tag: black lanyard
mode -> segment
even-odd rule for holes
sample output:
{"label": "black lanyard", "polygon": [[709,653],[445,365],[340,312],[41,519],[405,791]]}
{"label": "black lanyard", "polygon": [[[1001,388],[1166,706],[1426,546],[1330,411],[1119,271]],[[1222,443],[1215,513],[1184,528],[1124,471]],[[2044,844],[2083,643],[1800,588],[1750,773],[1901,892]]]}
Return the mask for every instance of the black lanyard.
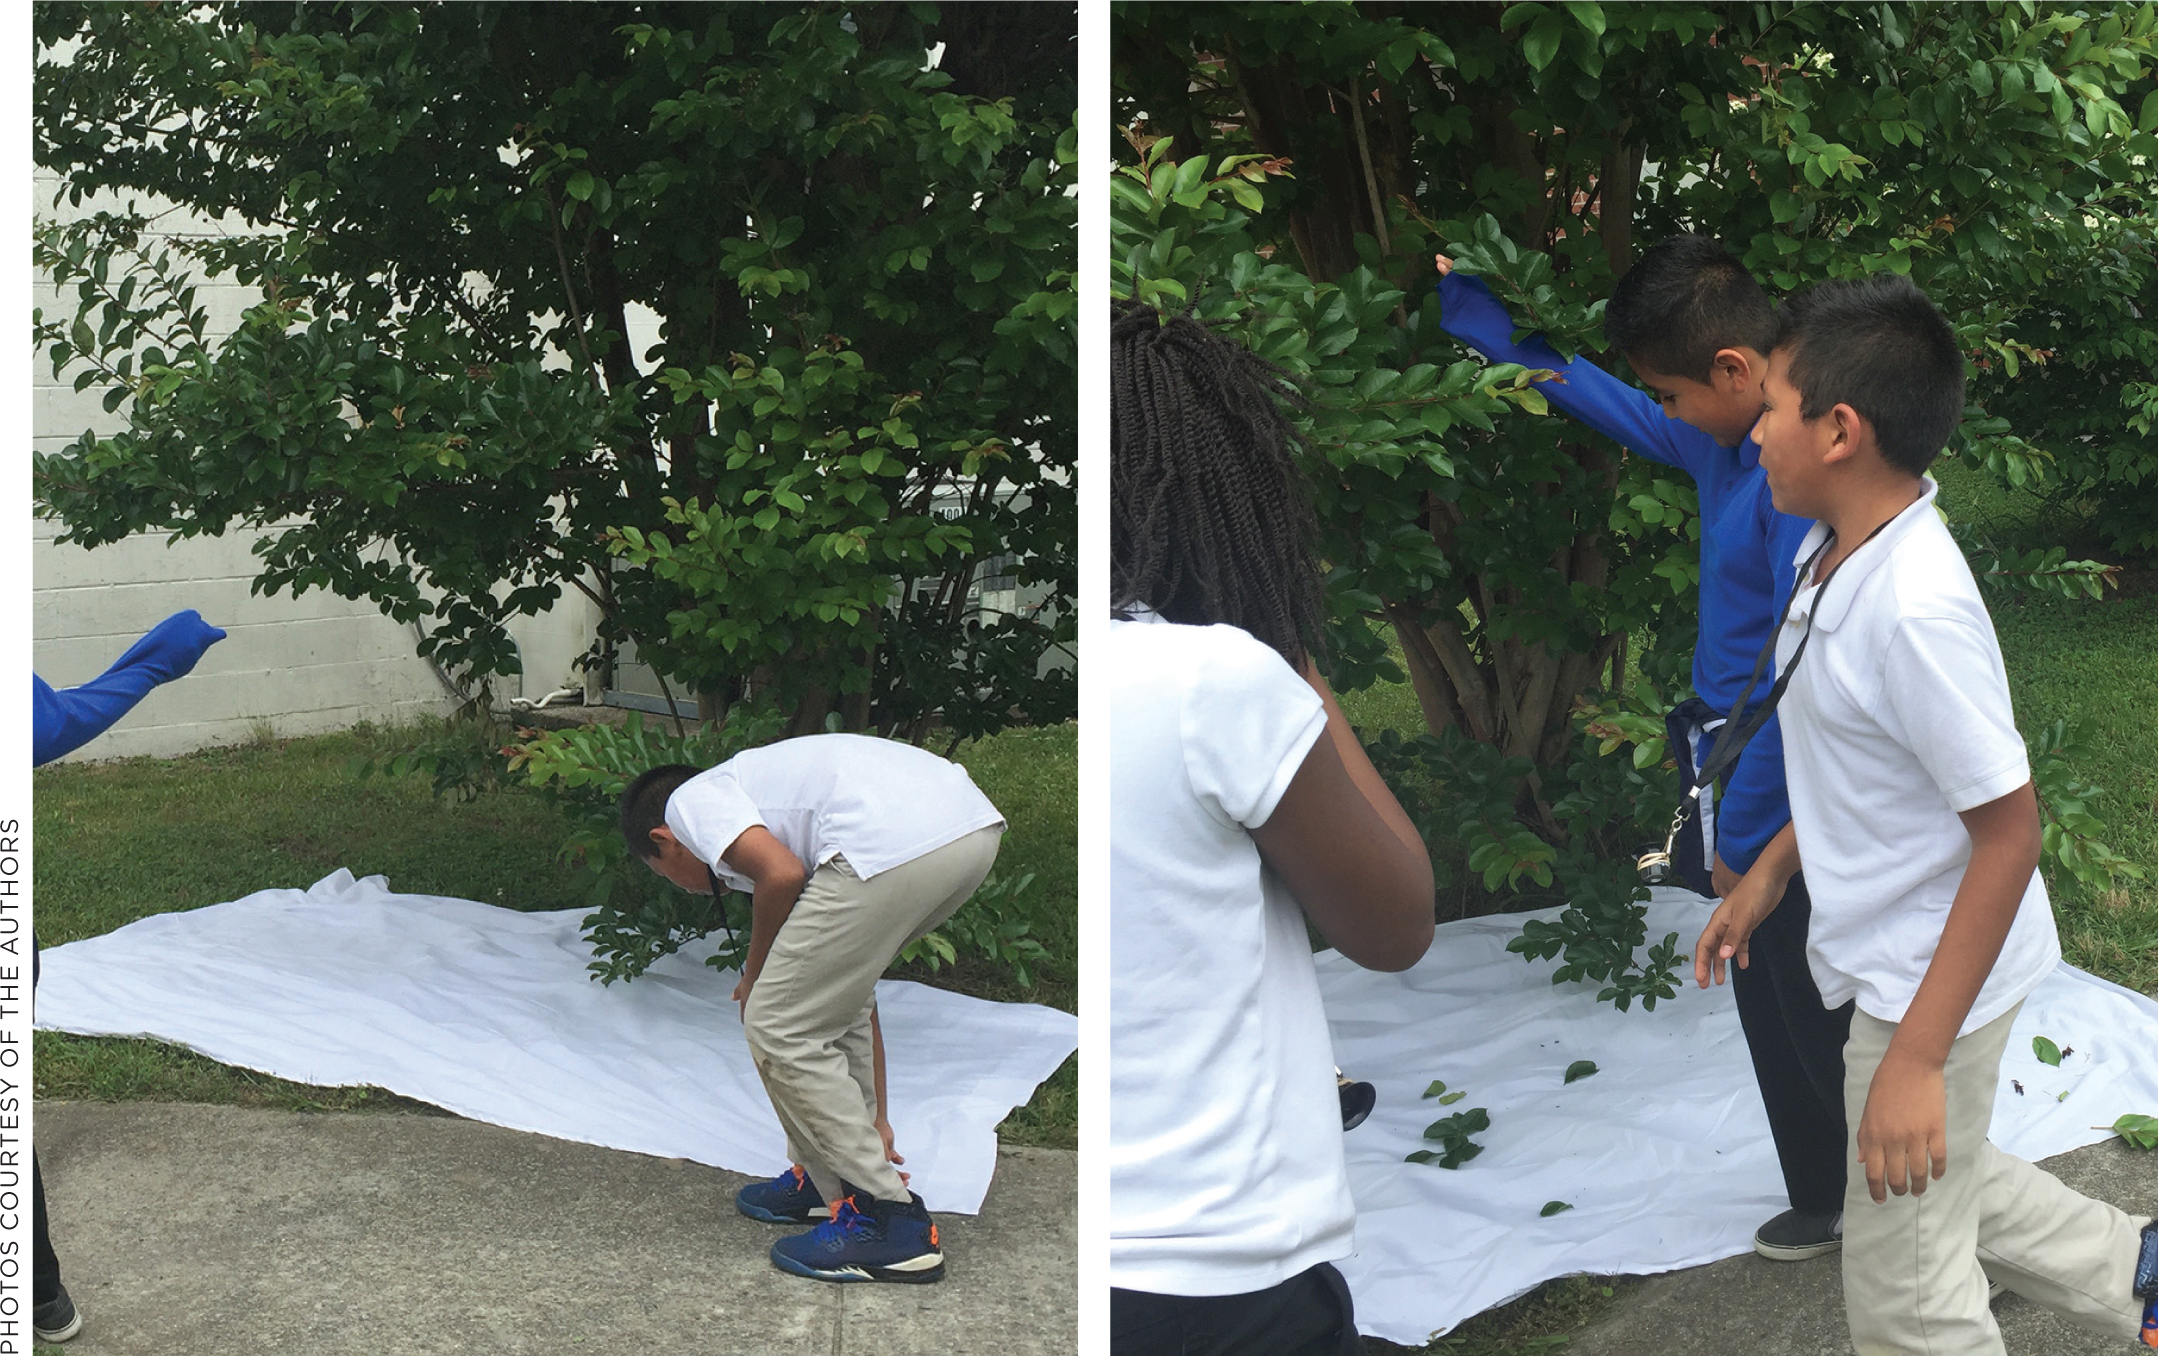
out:
{"label": "black lanyard", "polygon": [[[1800,567],[1799,577],[1781,609],[1747,683],[1709,753],[1695,773],[1686,793],[1689,799],[1697,802],[1702,788],[1713,783],[1741,754],[1746,746],[1772,716],[1804,654],[1828,583],[1850,558],[1848,554],[1817,584],[1814,602],[1807,615],[1806,628],[1799,645],[1759,707],[1745,720],[1746,704],[1777,647],[1780,636],[1804,579],[1836,540],[1833,529]],[[1892,517],[1875,528],[1850,554],[1854,555],[1896,519]]]}

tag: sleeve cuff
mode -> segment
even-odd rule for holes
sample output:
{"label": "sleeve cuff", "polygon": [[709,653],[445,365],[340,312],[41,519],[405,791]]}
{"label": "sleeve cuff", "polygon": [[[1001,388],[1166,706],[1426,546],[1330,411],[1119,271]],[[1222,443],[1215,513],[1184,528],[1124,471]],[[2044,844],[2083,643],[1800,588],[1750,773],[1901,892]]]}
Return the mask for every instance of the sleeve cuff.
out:
{"label": "sleeve cuff", "polygon": [[2019,759],[1958,788],[1942,790],[1950,809],[1959,814],[1992,802],[2018,789],[2032,780],[2027,761]]}
{"label": "sleeve cuff", "polygon": [[1259,829],[1268,821],[1285,792],[1325,729],[1327,717],[1322,703],[1309,717],[1286,748],[1283,758],[1253,809],[1253,817],[1246,821],[1246,828]]}

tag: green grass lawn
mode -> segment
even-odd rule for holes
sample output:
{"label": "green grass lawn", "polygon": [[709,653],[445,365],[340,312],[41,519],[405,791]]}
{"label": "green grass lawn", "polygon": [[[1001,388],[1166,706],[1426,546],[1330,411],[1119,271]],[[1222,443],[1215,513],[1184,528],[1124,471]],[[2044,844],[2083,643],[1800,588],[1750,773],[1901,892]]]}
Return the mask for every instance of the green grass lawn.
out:
{"label": "green grass lawn", "polygon": [[[532,911],[583,907],[589,877],[554,856],[566,829],[561,815],[537,793],[508,789],[464,803],[432,798],[423,778],[355,777],[355,764],[402,750],[412,732],[361,728],[336,734],[211,750],[180,758],[58,765],[35,772],[37,929],[45,946],[105,933],[149,914],[200,907],[274,887],[303,888],[342,865],[358,876],[381,873],[399,891],[469,898]],[[979,996],[1040,1002],[1076,1010],[1076,893],[1075,726],[1009,731],[961,746],[956,756],[1011,821],[996,870],[1037,874],[1035,932],[1051,953],[1030,991],[993,966],[965,963],[933,973],[917,963],[894,973]],[[162,1042],[37,1033],[36,1093],[43,1098],[193,1101],[314,1110],[433,1110],[378,1089],[309,1087],[234,1069]],[[1076,1067],[1073,1059],[999,1130],[1007,1143],[1076,1147]]]}
{"label": "green grass lawn", "polygon": [[[2094,807],[2107,826],[2102,839],[2149,874],[2113,889],[2090,889],[2056,871],[2047,874],[2065,956],[2070,963],[2142,992],[2158,994],[2158,730],[2150,719],[2158,704],[2158,569],[2144,561],[2123,571],[2122,584],[2100,601],[2030,598],[1993,606],[2019,726],[2027,735],[2064,718],[2089,722],[2088,751],[2074,763],[2077,774],[2105,790]],[[2110,560],[2075,509],[2046,506],[2036,495],[2009,493],[1956,464],[1941,468],[1942,500],[1950,513],[1997,540],[2026,549],[2065,543],[2075,556]]]}

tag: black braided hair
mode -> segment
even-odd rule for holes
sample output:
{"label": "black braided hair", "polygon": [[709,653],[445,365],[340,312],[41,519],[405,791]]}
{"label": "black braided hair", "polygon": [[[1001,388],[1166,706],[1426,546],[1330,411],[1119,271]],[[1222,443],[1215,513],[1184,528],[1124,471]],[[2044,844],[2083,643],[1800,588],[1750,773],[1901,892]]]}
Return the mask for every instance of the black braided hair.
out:
{"label": "black braided hair", "polygon": [[1322,645],[1324,609],[1315,540],[1316,522],[1297,456],[1304,446],[1283,407],[1303,407],[1297,385],[1285,371],[1184,313],[1168,316],[1140,302],[1116,302],[1112,321],[1111,604],[1119,610],[1143,603],[1174,623],[1236,625],[1276,650],[1295,668]]}

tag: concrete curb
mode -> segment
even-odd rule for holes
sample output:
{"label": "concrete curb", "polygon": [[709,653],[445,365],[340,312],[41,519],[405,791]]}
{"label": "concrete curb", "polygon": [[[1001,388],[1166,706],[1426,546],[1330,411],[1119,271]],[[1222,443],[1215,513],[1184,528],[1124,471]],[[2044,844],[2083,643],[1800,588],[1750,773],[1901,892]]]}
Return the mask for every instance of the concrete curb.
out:
{"label": "concrete curb", "polygon": [[748,1178],[699,1165],[608,1150],[456,1119],[386,1114],[299,1114],[200,1105],[52,1103],[37,1108],[37,1136],[64,1278],[86,1321],[82,1334],[63,1349],[73,1356],[402,1356],[599,1352],[1065,1356],[1076,1351],[1076,1155],[1056,1150],[1004,1149],[982,1216],[939,1216],[950,1272],[937,1286],[828,1285],[783,1275],[766,1260],[768,1245],[789,1230],[740,1217],[731,1198]]}
{"label": "concrete curb", "polygon": [[[1572,1338],[1564,1348],[1568,1356],[1718,1356],[1742,1352],[1749,1356],[1848,1356],[1852,1349],[1844,1317],[1840,1257],[1831,1255],[1800,1263],[1777,1263],[1749,1254],[1706,1266],[1657,1276],[1628,1297],[1616,1313]],[[2046,1160],[2042,1165],[2080,1192],[2109,1201],[2135,1215],[2158,1215],[2158,1152],[2136,1150],[2115,1139]],[[2127,1345],[2071,1325],[2019,1296],[2008,1294],[1994,1305],[2008,1356],[2121,1356]]]}

